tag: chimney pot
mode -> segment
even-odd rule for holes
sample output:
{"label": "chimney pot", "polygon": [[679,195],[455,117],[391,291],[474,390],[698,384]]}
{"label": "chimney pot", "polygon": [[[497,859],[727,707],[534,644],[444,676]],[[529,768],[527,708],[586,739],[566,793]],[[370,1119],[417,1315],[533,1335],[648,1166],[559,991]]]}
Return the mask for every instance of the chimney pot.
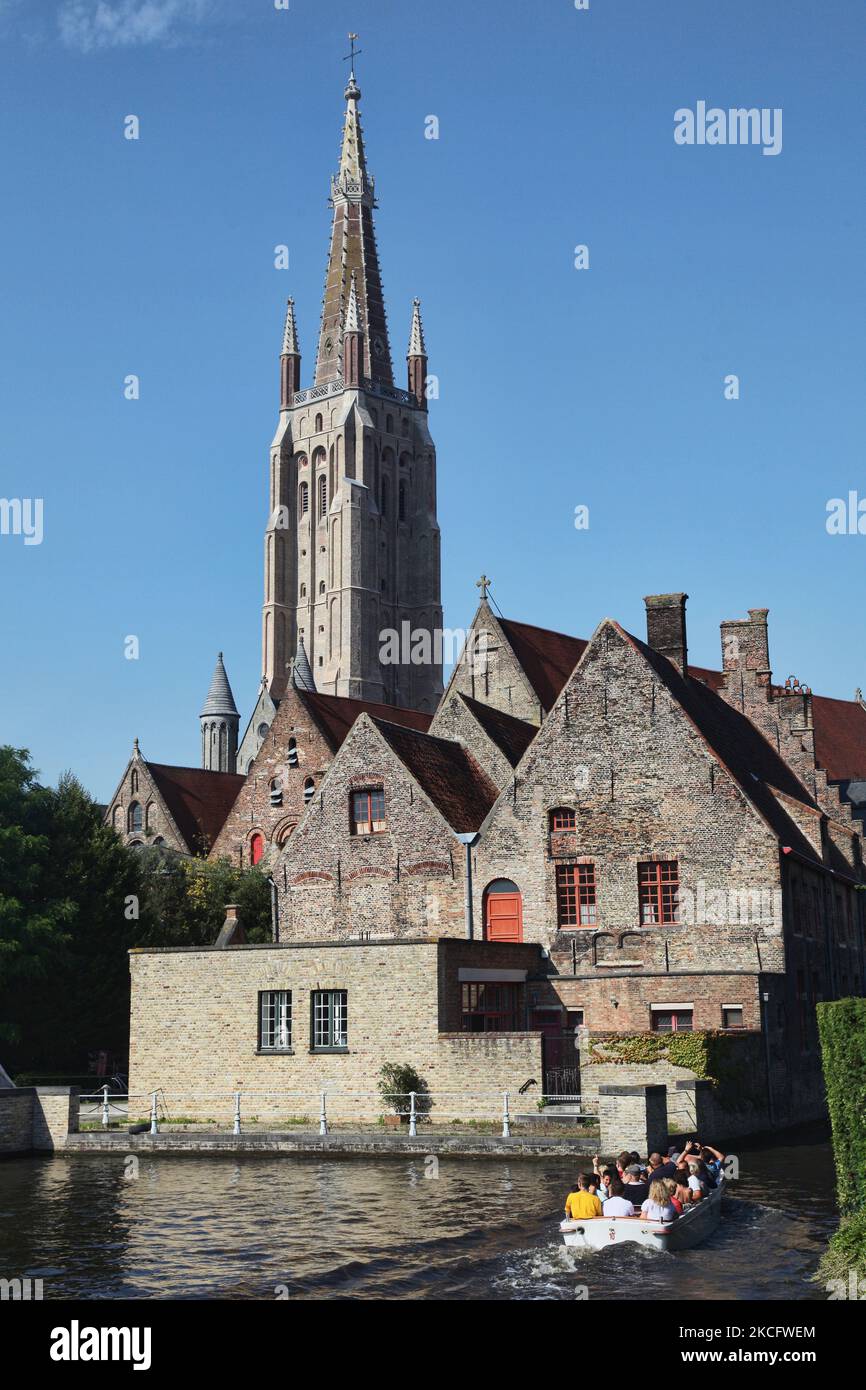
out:
{"label": "chimney pot", "polygon": [[688,661],[686,615],[687,594],[681,592],[668,594],[645,596],[648,645],[676,665],[682,675],[688,675]]}

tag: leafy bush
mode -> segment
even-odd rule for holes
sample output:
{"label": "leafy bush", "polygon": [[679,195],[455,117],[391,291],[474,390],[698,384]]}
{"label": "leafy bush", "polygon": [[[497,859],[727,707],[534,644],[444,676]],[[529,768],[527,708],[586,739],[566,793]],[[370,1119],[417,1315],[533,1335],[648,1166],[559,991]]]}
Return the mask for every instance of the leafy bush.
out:
{"label": "leafy bush", "polygon": [[[818,1004],[817,1009],[820,1042],[836,1167],[840,1211],[845,1215],[863,1212],[866,1208],[866,1128],[863,1117],[866,1110],[866,998],[850,998]],[[833,1242],[842,1240],[847,1229],[844,1225]],[[865,1225],[862,1221],[857,1228],[863,1234]]]}
{"label": "leafy bush", "polygon": [[418,1119],[428,1118],[433,1103],[427,1083],[410,1064],[385,1063],[378,1073],[378,1088],[384,1104],[395,1114],[400,1114],[404,1123],[408,1123],[409,1118],[408,1113],[410,1106],[410,1093],[415,1091],[415,1111]]}

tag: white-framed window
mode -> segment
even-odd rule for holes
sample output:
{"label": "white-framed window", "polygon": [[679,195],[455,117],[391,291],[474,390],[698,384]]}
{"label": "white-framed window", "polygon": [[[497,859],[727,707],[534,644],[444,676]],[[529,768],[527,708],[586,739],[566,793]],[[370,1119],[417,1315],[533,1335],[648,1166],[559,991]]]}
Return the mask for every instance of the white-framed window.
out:
{"label": "white-framed window", "polygon": [[347,1032],[347,990],[326,990],[312,992],[312,1050],[317,1051],[342,1050],[348,1047]]}
{"label": "white-framed window", "polygon": [[653,1031],[662,1032],[691,1032],[693,1028],[693,1002],[656,1005],[651,1005],[651,1022]]}
{"label": "white-framed window", "polygon": [[722,1004],[722,1025],[723,1029],[740,1029],[744,1027],[744,1010],[742,1004]]}
{"label": "white-framed window", "polygon": [[259,998],[259,1050],[264,1051],[286,1051],[292,1048],[292,994],[290,990],[260,991]]}

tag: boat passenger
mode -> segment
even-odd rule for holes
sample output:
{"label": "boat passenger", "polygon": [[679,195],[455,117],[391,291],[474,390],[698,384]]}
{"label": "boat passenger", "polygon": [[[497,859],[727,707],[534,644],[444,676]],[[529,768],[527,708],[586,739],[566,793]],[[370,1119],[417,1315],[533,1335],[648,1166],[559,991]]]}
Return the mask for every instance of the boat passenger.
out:
{"label": "boat passenger", "polygon": [[634,1206],[624,1195],[624,1188],[622,1182],[616,1177],[609,1184],[609,1194],[603,1205],[603,1213],[605,1217],[629,1217],[634,1215]]}
{"label": "boat passenger", "polygon": [[602,1205],[594,1189],[594,1175],[580,1174],[577,1183],[577,1190],[568,1194],[565,1204],[566,1217],[575,1220],[602,1216]]}
{"label": "boat passenger", "polygon": [[677,1215],[681,1215],[684,1209],[684,1203],[678,1196],[678,1183],[676,1179],[665,1179],[664,1185],[668,1193],[669,1200]]}
{"label": "boat passenger", "polygon": [[633,1203],[634,1207],[639,1208],[649,1195],[649,1184],[643,1178],[640,1166],[636,1163],[630,1163],[626,1168],[623,1175],[624,1196]]}
{"label": "boat passenger", "polygon": [[702,1165],[696,1162],[690,1162],[688,1165],[688,1186],[698,1199],[707,1195],[709,1187],[701,1171]]}
{"label": "boat passenger", "polygon": [[709,1173],[717,1185],[723,1174],[723,1168],[726,1155],[714,1147],[701,1143],[701,1157]]}
{"label": "boat passenger", "polygon": [[662,1180],[653,1180],[650,1186],[649,1198],[642,1204],[641,1213],[645,1219],[665,1223],[675,1221],[677,1214],[670,1202],[667,1190]]}
{"label": "boat passenger", "polygon": [[677,1169],[677,1174],[673,1181],[676,1186],[676,1196],[684,1207],[700,1199],[701,1194],[695,1193],[689,1185],[689,1179],[690,1175],[686,1164],[680,1164]]}
{"label": "boat passenger", "polygon": [[664,1159],[657,1153],[652,1153],[649,1159],[649,1184],[676,1176],[676,1164],[672,1158]]}

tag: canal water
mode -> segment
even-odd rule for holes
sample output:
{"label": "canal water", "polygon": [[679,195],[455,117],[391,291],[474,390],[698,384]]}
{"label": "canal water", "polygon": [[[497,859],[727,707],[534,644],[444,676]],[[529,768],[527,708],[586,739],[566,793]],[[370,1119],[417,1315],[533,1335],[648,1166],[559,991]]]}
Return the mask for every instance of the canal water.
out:
{"label": "canal water", "polygon": [[836,1222],[832,1155],[824,1136],[814,1132],[738,1153],[740,1173],[717,1233],[697,1250],[664,1254],[627,1246],[590,1253],[565,1250],[556,1231],[564,1196],[571,1186],[575,1167],[569,1160],[442,1159],[438,1166],[426,1159],[324,1159],[281,1156],[139,1156],[137,1176],[128,1177],[124,1159],[110,1155],[16,1159],[0,1162],[0,1277],[43,1278],[44,1298],[314,1299],[318,1298],[552,1300],[596,1299],[729,1300],[821,1299],[827,1295],[810,1280]]}

